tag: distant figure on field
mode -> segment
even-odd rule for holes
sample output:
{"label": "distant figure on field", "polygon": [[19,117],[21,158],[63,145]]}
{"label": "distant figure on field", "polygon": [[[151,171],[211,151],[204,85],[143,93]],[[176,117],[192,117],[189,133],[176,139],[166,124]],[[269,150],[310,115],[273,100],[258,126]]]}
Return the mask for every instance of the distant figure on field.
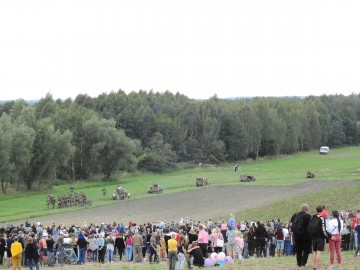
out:
{"label": "distant figure on field", "polygon": [[238,170],[239,166],[239,164],[236,164],[235,167],[235,172]]}

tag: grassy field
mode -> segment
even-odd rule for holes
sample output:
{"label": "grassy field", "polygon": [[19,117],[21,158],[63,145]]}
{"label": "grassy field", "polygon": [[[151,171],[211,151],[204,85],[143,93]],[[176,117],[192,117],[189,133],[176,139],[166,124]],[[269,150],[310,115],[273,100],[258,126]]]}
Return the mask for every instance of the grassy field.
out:
{"label": "grassy field", "polygon": [[[317,151],[266,159],[252,160],[239,162],[240,171],[234,172],[234,163],[217,166],[209,166],[195,167],[162,174],[139,174],[135,176],[124,176],[121,172],[113,177],[117,181],[107,182],[102,181],[90,182],[78,182],[74,184],[76,191],[83,191],[89,199],[93,201],[93,207],[117,203],[110,199],[117,185],[125,187],[132,195],[132,199],[142,199],[153,195],[147,194],[147,190],[150,185],[155,183],[160,184],[164,191],[163,195],[197,188],[195,182],[195,177],[207,177],[213,185],[293,185],[309,181],[304,176],[309,169],[316,174],[316,181],[329,180],[340,180],[344,181],[355,180],[360,180],[360,147],[350,147],[340,149],[333,149],[329,155],[319,155]],[[70,185],[58,185],[51,190],[28,192],[23,191],[13,194],[0,196],[0,223],[10,220],[23,219],[56,213],[74,211],[80,208],[52,209],[47,207],[45,203],[46,197],[50,192],[56,195],[68,193]],[[355,193],[359,194],[359,186],[355,184],[354,188],[345,188],[341,190],[325,190],[316,194],[322,198],[321,202],[341,209],[356,207]],[[305,198],[312,205],[319,203],[310,195],[308,199],[301,196],[290,201],[272,204],[271,217],[278,216],[280,217],[290,209],[298,208]],[[258,180],[250,183],[240,183],[238,177],[242,174],[254,175]],[[261,209],[254,209],[252,213],[247,212],[246,217],[257,217],[266,218],[266,213]],[[103,196],[101,190],[104,185],[107,189],[107,195]],[[242,217],[245,213],[237,213]],[[348,198],[350,193],[352,197]]]}
{"label": "grassy field", "polygon": [[339,188],[330,188],[305,195],[297,196],[293,197],[293,198],[276,202],[270,204],[265,207],[252,209],[247,211],[240,211],[235,213],[237,220],[257,220],[266,221],[271,219],[278,218],[285,221],[290,220],[292,214],[299,211],[301,204],[306,203],[310,205],[310,213],[315,214],[315,208],[319,205],[325,205],[329,212],[332,210],[345,211],[350,210],[360,209],[359,201],[360,187],[360,182],[355,182],[352,184]]}
{"label": "grassy field", "polygon": [[[292,256],[287,257],[277,257],[248,259],[241,262],[236,261],[233,265],[226,265],[223,267],[208,267],[205,269],[223,269],[236,270],[240,269],[255,270],[286,270],[299,269],[296,265],[296,259]],[[65,265],[62,267],[55,267],[54,269],[72,270],[73,269],[102,270],[112,270],[116,269],[133,270],[163,270],[168,269],[167,264],[163,262],[155,265],[150,265],[145,262],[141,264],[135,264],[123,262],[117,262],[110,264],[104,264],[104,265],[91,262],[81,266],[71,266]],[[360,270],[360,257],[354,258],[352,250],[347,252],[342,252],[343,264],[341,268],[336,266],[332,269],[336,270]],[[329,269],[329,252],[322,253],[321,261],[322,261],[320,269]],[[311,269],[311,262],[312,256],[310,255],[308,260],[307,269]],[[4,266],[0,266],[0,269],[11,269],[5,262]],[[200,268],[195,267],[192,269],[196,270]],[[183,269],[187,269],[186,265]]]}

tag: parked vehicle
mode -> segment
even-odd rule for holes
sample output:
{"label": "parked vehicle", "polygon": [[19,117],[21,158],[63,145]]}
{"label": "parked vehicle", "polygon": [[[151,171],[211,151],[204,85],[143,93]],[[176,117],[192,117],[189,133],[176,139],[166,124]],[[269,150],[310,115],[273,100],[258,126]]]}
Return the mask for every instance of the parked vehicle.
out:
{"label": "parked vehicle", "polygon": [[322,146],[320,149],[319,153],[323,155],[325,155],[329,154],[329,147],[327,146]]}

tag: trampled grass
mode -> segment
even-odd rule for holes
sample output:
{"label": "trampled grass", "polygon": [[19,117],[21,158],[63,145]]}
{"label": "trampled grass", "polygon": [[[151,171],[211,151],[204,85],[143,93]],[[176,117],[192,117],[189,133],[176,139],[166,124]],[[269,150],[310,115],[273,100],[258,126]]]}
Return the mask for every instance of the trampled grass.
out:
{"label": "trampled grass", "polygon": [[[343,181],[360,180],[360,147],[349,147],[340,149],[331,149],[330,155],[320,155],[315,151],[280,157],[238,162],[241,170],[234,172],[234,163],[223,164],[218,166],[206,165],[160,174],[139,173],[133,176],[124,176],[121,171],[113,176],[116,181],[108,182],[102,181],[84,182],[78,181],[74,185],[76,191],[84,192],[93,203],[93,207],[117,203],[110,198],[117,185],[125,187],[131,194],[133,199],[140,199],[154,195],[147,194],[148,187],[157,182],[164,190],[164,195],[192,189],[196,189],[195,177],[207,177],[212,185],[294,185],[308,181],[304,176],[309,169],[316,174],[316,181],[329,180],[339,180]],[[51,192],[57,199],[57,195],[69,193],[70,184],[54,186],[52,190],[36,191],[31,192],[21,191],[15,194],[5,195],[0,195],[0,222],[22,219],[55,213],[75,211],[80,208],[52,209],[47,207],[45,203],[47,195]],[[254,175],[257,181],[248,183],[239,183],[239,176],[243,174]],[[337,190],[339,197],[347,197],[345,192]],[[101,190],[104,185],[107,189],[107,193],[104,197]],[[281,217],[281,207],[275,216]],[[304,200],[303,198],[294,199],[297,203]],[[341,201],[336,198],[332,198],[336,201]],[[346,199],[345,203],[350,203]]]}
{"label": "trampled grass", "polygon": [[[247,259],[240,262],[236,260],[233,265],[226,265],[223,267],[207,267],[204,269],[223,269],[236,270],[240,269],[253,270],[293,270],[299,269],[296,265],[296,260],[294,256],[285,256],[281,257],[275,257],[261,258]],[[169,269],[168,265],[164,262],[157,264],[150,264],[146,262],[139,264],[128,263],[123,261],[124,262],[117,262],[110,264],[109,263],[103,264],[88,262],[83,266],[65,265],[60,269],[67,270],[77,269],[98,270],[112,270],[116,269],[133,270],[162,270]],[[347,252],[342,252],[343,264],[341,268],[335,265],[334,270],[360,270],[360,257],[355,258],[353,255],[354,251],[345,251]],[[323,252],[321,258],[321,265],[319,269],[329,269],[329,252]],[[312,255],[310,255],[308,260],[307,269],[312,269],[311,265]],[[0,269],[11,269],[5,265],[0,267]],[[193,269],[197,270],[201,268],[194,267]],[[187,269],[186,265],[183,269]]]}

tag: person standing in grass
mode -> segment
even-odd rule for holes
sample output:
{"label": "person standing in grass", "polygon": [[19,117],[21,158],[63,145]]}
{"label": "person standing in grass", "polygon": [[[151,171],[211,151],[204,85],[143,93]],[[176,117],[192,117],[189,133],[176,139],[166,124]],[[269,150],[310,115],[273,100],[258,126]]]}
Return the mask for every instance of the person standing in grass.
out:
{"label": "person standing in grass", "polygon": [[11,245],[11,250],[12,258],[13,270],[15,270],[18,268],[19,270],[23,269],[21,267],[21,263],[22,253],[23,251],[21,243],[19,243],[17,235],[15,238],[14,236],[14,241]]}
{"label": "person standing in grass", "polygon": [[319,269],[321,257],[321,252],[324,251],[325,245],[325,240],[328,236],[326,231],[326,227],[324,218],[322,216],[323,207],[320,204],[316,209],[317,214],[313,216],[309,224],[308,229],[312,240],[313,256],[313,270]]}
{"label": "person standing in grass", "polygon": [[355,239],[355,243],[357,243],[356,254],[355,252],[355,257],[359,255],[359,251],[360,247],[359,245],[360,241],[360,218],[357,218],[357,221],[355,225],[354,230],[356,232],[357,238]]}
{"label": "person standing in grass", "polygon": [[29,237],[27,241],[28,241],[28,244],[26,245],[25,252],[25,256],[28,261],[30,270],[33,270],[33,263],[36,269],[37,270],[39,270],[39,255],[37,249],[37,248],[33,242],[33,238],[31,237]]}
{"label": "person standing in grass", "polygon": [[341,231],[343,227],[343,222],[339,217],[339,213],[337,210],[333,210],[335,211],[332,211],[333,219],[327,219],[326,226],[327,233],[331,236],[329,239],[330,261],[330,268],[334,267],[334,254],[336,250],[337,261],[340,266],[342,262],[341,249]]}
{"label": "person standing in grass", "polygon": [[168,240],[168,250],[169,266],[169,270],[175,270],[176,261],[177,253],[177,248],[178,244],[176,240],[175,241],[176,234],[174,233],[171,234],[171,238],[172,239]]}
{"label": "person standing in grass", "polygon": [[297,265],[300,267],[305,267],[307,263],[308,256],[311,252],[311,238],[307,228],[311,219],[311,216],[308,212],[309,208],[308,204],[302,204],[299,212],[294,214],[291,219],[291,229],[294,235]]}
{"label": "person standing in grass", "polygon": [[3,233],[1,236],[0,234],[0,265],[3,265],[3,261],[5,250],[6,245],[5,236]]}
{"label": "person standing in grass", "polygon": [[134,234],[132,237],[133,255],[133,261],[134,263],[139,262],[137,263],[142,263],[143,260],[142,255],[142,241],[143,243],[142,237],[139,233],[138,229],[135,229]]}
{"label": "person standing in grass", "polygon": [[209,242],[209,235],[207,231],[205,229],[203,224],[200,224],[199,227],[198,237],[198,241],[199,247],[200,247],[202,251],[204,256],[206,256],[208,244]]}

